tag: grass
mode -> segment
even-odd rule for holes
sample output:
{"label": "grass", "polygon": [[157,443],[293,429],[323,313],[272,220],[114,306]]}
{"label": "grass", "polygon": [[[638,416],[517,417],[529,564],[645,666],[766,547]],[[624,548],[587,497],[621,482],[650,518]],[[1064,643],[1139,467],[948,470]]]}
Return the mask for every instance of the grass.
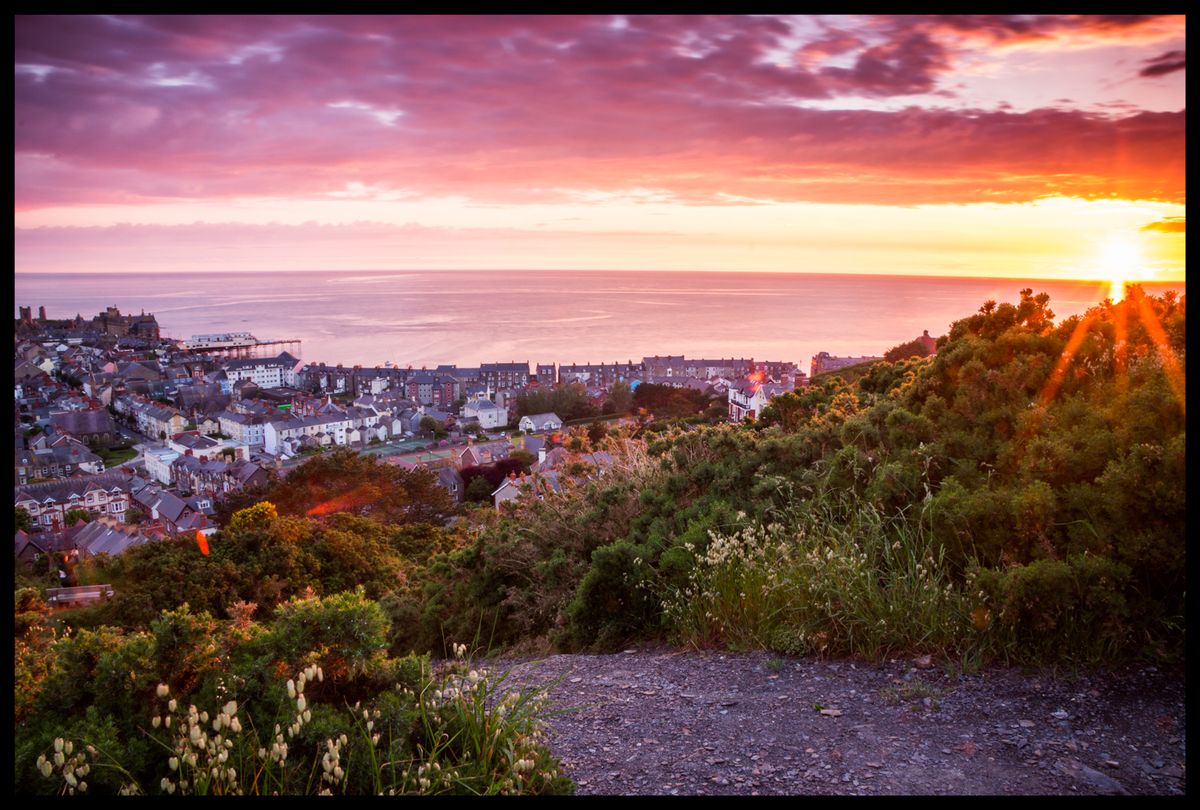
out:
{"label": "grass", "polygon": [[867,504],[845,511],[829,503],[816,503],[788,513],[782,521],[767,526],[748,525],[732,533],[712,533],[707,549],[696,552],[688,586],[664,598],[666,618],[682,643],[697,646],[726,646],[743,649],[770,649],[787,654],[852,655],[875,661],[896,654],[964,652],[976,637],[968,616],[972,606],[963,587],[952,583],[945,563],[923,532],[899,519],[886,518]]}
{"label": "grass", "polygon": [[138,451],[132,447],[128,446],[116,446],[109,448],[100,448],[95,451],[98,456],[104,461],[106,468],[115,466],[137,457]]}

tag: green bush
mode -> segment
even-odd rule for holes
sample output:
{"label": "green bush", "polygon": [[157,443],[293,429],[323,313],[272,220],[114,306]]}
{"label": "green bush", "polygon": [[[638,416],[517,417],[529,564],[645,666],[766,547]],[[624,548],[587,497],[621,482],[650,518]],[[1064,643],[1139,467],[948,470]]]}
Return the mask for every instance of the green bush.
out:
{"label": "green bush", "polygon": [[1125,653],[1133,640],[1130,613],[1125,595],[1131,577],[1128,567],[1101,557],[1080,555],[1064,560],[1042,560],[1006,569],[986,569],[979,571],[976,583],[982,593],[987,612],[986,643],[993,653],[1009,662],[1032,663],[1075,661],[1100,664]]}

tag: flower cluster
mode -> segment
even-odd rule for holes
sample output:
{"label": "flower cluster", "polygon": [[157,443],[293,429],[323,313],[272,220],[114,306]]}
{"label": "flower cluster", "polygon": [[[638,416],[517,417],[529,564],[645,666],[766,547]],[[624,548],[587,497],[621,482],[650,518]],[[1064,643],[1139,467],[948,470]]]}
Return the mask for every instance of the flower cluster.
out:
{"label": "flower cluster", "polygon": [[[242,729],[236,701],[228,701],[210,722],[208,711],[199,711],[195,705],[189,705],[187,712],[180,722],[172,746],[173,756],[167,761],[173,776],[164,776],[159,785],[169,796],[178,790],[182,793],[193,791],[201,793],[241,794],[241,790],[236,769],[229,760],[235,742],[224,733],[240,734]],[[168,728],[171,715],[166,715]]]}
{"label": "flower cluster", "polygon": [[87,753],[95,753],[95,749],[90,746],[77,750],[71,740],[65,740],[61,737],[54,740],[54,753],[48,759],[45,754],[38,756],[37,767],[44,777],[51,778],[56,771],[62,776],[64,792],[70,795],[86,792],[88,788],[85,778],[90,771],[90,765],[87,761]]}

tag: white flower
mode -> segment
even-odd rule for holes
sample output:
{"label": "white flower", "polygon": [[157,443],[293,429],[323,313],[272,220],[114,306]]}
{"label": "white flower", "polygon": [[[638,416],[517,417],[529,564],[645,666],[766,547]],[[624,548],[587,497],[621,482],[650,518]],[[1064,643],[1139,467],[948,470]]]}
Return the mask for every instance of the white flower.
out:
{"label": "white flower", "polygon": [[169,693],[169,686],[164,683],[160,683],[157,687],[156,691],[157,697],[162,698],[166,697]]}

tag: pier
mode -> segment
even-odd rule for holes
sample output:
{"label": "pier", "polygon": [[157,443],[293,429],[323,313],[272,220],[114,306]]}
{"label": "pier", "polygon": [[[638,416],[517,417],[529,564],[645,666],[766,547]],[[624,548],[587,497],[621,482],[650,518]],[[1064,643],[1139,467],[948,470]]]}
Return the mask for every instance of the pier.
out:
{"label": "pier", "polygon": [[241,345],[212,346],[208,347],[199,346],[189,347],[188,351],[200,354],[233,359],[258,358],[265,358],[274,357],[285,351],[298,358],[302,357],[301,352],[301,339],[280,339],[278,340],[259,340]]}

